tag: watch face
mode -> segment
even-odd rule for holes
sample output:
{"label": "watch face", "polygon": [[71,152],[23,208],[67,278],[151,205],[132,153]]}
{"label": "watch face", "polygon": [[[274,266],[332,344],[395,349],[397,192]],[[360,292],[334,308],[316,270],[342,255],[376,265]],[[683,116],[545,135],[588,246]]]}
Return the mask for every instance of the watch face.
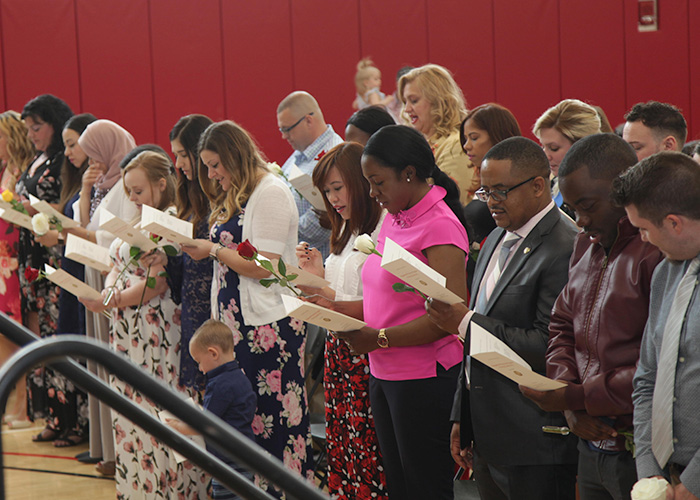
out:
{"label": "watch face", "polygon": [[377,339],[377,342],[379,346],[383,348],[387,348],[389,346],[389,342],[387,336],[386,338],[385,334],[380,334]]}

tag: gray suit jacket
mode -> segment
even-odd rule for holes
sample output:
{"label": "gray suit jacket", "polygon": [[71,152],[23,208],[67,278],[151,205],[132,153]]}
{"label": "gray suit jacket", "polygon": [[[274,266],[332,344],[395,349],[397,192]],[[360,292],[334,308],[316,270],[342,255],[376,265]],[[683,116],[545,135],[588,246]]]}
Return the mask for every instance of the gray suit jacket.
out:
{"label": "gray suit jacket", "polygon": [[[554,302],[568,280],[568,264],[577,230],[570,220],[555,206],[544,217],[523,241],[509,262],[490,296],[484,314],[474,314],[471,321],[485,328],[508,345],[532,366],[533,370],[545,375],[545,352],[547,347],[550,316]],[[577,463],[576,440],[573,435],[567,437],[542,433],[542,425],[565,426],[566,422],[562,414],[543,411],[520,393],[517,384],[476,360],[471,359],[471,390],[466,390],[463,361],[452,413],[452,421],[461,421],[462,444],[468,444],[472,439],[481,456],[489,462],[500,465],[535,465]],[[474,308],[482,279],[496,247],[506,231],[497,227],[488,237],[478,257],[473,282],[470,308]],[[468,353],[470,337],[468,329],[465,344],[465,360]]]}

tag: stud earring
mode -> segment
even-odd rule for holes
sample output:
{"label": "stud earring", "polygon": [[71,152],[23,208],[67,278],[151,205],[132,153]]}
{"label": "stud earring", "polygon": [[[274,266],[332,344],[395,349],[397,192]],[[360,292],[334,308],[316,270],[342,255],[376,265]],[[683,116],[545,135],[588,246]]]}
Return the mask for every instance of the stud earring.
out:
{"label": "stud earring", "polygon": [[407,177],[407,182],[411,183],[409,182],[411,182],[411,178],[409,177]]}

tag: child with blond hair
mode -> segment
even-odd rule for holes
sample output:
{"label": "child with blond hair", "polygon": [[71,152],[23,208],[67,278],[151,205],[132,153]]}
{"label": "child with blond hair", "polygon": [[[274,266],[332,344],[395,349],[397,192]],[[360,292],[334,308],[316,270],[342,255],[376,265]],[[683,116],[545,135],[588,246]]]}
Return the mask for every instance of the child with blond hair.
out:
{"label": "child with blond hair", "polygon": [[[207,378],[203,404],[204,409],[211,412],[254,442],[252,423],[257,404],[257,398],[250,382],[235,359],[234,350],[233,333],[230,328],[220,321],[210,319],[203,323],[190,340],[189,349],[192,357]],[[211,494],[213,499],[239,500],[239,496],[230,492],[213,477]],[[229,458],[207,444],[207,450],[250,479],[253,477],[251,473],[241,468]],[[182,433],[188,435],[197,434],[194,430],[179,420],[168,419],[167,424]]]}
{"label": "child with blond hair", "polygon": [[391,100],[391,96],[387,99],[385,93],[381,92],[380,88],[381,84],[381,72],[374,64],[370,58],[363,58],[357,65],[357,71],[355,77],[355,83],[357,95],[353,103],[353,109],[360,110],[372,105],[378,105],[385,106]]}

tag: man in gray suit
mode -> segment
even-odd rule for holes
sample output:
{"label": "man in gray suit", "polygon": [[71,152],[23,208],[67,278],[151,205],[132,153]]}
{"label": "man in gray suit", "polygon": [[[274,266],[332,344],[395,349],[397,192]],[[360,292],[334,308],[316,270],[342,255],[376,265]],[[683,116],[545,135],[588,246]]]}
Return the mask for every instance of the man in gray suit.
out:
{"label": "man in gray suit", "polygon": [[470,324],[474,323],[486,329],[509,346],[538,372],[544,374],[549,321],[553,303],[566,283],[568,264],[577,230],[569,218],[560,212],[551,199],[547,158],[541,148],[530,139],[514,137],[497,144],[484,157],[481,173],[481,187],[476,196],[486,202],[498,227],[487,238],[477,260],[469,309],[464,303],[451,306],[434,301],[429,309],[429,316],[444,330],[457,333],[465,339],[465,355],[452,414],[453,428],[451,440],[452,455],[460,466],[468,466],[473,453],[473,466],[481,498],[487,500],[574,500],[577,455],[575,439],[571,436],[543,433],[543,426],[566,426],[562,414],[544,412],[521,394],[516,383],[468,356]]}

